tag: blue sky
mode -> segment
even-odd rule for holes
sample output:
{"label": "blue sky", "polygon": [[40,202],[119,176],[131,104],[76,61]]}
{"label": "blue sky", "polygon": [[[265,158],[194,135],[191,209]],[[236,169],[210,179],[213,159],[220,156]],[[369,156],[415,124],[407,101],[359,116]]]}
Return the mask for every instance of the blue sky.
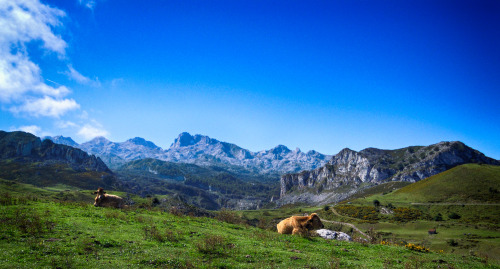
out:
{"label": "blue sky", "polygon": [[39,135],[69,135],[78,142],[84,142],[99,134],[117,143],[138,136],[146,138],[167,149],[180,132],[202,134],[255,151],[271,148],[279,144],[305,151],[313,149],[326,154],[335,154],[346,147],[356,150],[372,147],[394,149],[412,145],[427,145],[443,141],[459,140],[493,158],[500,159],[500,1],[389,1],[256,1],[140,1],[96,0],[0,0],[0,130],[26,130]]}

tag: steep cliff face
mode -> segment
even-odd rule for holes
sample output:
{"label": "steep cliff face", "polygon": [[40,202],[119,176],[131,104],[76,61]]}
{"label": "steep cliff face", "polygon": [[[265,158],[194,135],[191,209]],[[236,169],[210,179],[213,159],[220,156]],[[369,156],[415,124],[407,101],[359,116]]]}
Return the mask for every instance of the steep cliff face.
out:
{"label": "steep cliff face", "polygon": [[480,163],[500,165],[499,161],[487,157],[480,152],[471,148],[460,142],[442,142],[437,144],[424,147],[411,147],[395,150],[384,150],[369,148],[358,152],[348,149],[344,149],[336,155],[325,165],[316,169],[295,174],[287,174],[282,176],[280,180],[281,188],[281,203],[307,202],[312,203],[326,203],[343,199],[359,190],[359,187],[369,187],[383,182],[394,181],[402,181],[415,182],[447,170],[458,165],[469,163]]}
{"label": "steep cliff face", "polygon": [[59,162],[68,164],[76,170],[86,170],[111,173],[111,172],[102,160],[92,155],[89,156],[85,151],[65,145],[56,144],[50,140],[41,141],[41,139],[31,134],[22,132],[8,132],[0,131],[0,159],[22,159],[45,163],[50,163]]}

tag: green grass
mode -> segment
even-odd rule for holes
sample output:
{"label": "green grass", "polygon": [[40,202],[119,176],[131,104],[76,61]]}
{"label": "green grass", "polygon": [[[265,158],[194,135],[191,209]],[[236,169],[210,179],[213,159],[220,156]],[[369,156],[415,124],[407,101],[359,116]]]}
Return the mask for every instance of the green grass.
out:
{"label": "green grass", "polygon": [[[401,246],[388,246],[377,244],[329,241],[318,237],[305,237],[279,234],[275,232],[242,224],[233,224],[210,218],[173,215],[154,208],[150,209],[133,207],[124,210],[94,207],[86,200],[94,198],[90,190],[76,191],[65,191],[69,193],[79,193],[80,200],[76,201],[55,199],[61,195],[61,190],[45,190],[25,184],[10,184],[6,181],[0,181],[3,197],[0,208],[0,268],[89,268],[105,265],[111,268],[385,268],[435,268],[440,265],[456,268],[494,268],[486,258],[472,255],[459,255],[434,252],[424,253],[413,251]],[[266,215],[292,213],[268,210]]]}
{"label": "green grass", "polygon": [[446,171],[402,188],[386,196],[384,200],[397,202],[404,201],[434,203],[500,203],[500,166],[483,165],[473,164],[465,164]]}

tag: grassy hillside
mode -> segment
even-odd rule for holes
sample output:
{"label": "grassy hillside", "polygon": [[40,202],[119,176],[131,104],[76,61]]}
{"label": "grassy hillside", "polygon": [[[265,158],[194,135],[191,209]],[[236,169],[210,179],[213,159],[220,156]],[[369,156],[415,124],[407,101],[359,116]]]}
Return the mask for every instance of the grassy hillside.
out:
{"label": "grassy hillside", "polygon": [[500,203],[500,166],[483,165],[473,164],[465,164],[436,175],[402,188],[387,196],[387,199],[403,201],[437,203]]}
{"label": "grassy hillside", "polygon": [[421,211],[420,218],[429,220],[436,219],[441,219],[445,220],[450,219],[465,223],[484,223],[498,228],[500,216],[500,166],[483,165],[473,164],[465,164],[412,184],[390,193],[385,193],[373,195],[365,198],[355,199],[348,202],[354,206],[358,205],[365,206],[373,206],[375,201],[379,202],[381,206],[409,208]]}
{"label": "grassy hillside", "polygon": [[466,204],[496,204],[500,203],[500,166],[472,164],[465,164],[451,169],[418,182],[411,184],[391,193],[385,193],[371,196],[365,199],[361,199],[350,201],[353,203],[371,204],[375,199],[386,204],[390,203],[402,205],[414,203],[447,204],[455,204],[459,205]]}
{"label": "grassy hillside", "polygon": [[273,231],[261,229],[246,225],[229,223],[212,218],[196,217],[168,213],[153,207],[142,206],[149,200],[137,201],[137,205],[124,210],[92,207],[91,203],[93,196],[90,191],[63,190],[58,188],[42,189],[29,185],[0,180],[0,250],[0,268],[90,268],[105,265],[111,268],[385,268],[435,268],[439,266],[453,268],[493,268],[484,258],[432,252],[422,252],[412,247],[362,243],[329,241],[316,237],[281,235]]}

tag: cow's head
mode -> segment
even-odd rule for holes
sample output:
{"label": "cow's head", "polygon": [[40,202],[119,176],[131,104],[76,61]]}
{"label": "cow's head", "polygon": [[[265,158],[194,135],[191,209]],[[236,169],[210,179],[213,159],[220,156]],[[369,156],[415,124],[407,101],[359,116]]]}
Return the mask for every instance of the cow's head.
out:
{"label": "cow's head", "polygon": [[105,194],[106,192],[102,189],[104,188],[98,188],[98,190],[93,194],[96,194],[94,205],[95,207],[96,205],[96,207],[101,205],[103,198],[104,200]]}
{"label": "cow's head", "polygon": [[315,230],[324,228],[324,226],[321,221],[319,217],[316,213],[313,213],[309,218],[308,222],[307,220],[306,228],[309,230]]}

